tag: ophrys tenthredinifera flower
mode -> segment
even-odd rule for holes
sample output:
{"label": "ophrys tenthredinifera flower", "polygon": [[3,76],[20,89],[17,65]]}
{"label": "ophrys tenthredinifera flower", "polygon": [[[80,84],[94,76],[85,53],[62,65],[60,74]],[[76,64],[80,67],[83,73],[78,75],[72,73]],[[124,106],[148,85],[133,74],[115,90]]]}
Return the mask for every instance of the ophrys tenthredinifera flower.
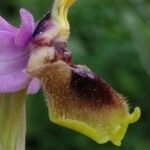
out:
{"label": "ophrys tenthredinifera flower", "polygon": [[0,90],[1,94],[0,105],[0,147],[5,150],[24,149],[25,139],[25,103],[24,99],[26,94],[33,94],[39,91],[41,85],[42,85],[45,95],[48,107],[50,119],[53,122],[77,131],[89,137],[99,143],[105,143],[109,140],[116,145],[120,145],[129,124],[137,121],[140,116],[140,110],[137,106],[132,114],[129,113],[128,105],[124,100],[123,96],[118,93],[102,79],[91,71],[88,67],[80,65],[74,65],[72,62],[71,52],[67,49],[67,40],[69,36],[69,24],[67,18],[67,14],[69,7],[73,4],[74,0],[55,0],[51,12],[49,12],[36,24],[31,14],[24,9],[20,9],[21,20],[22,20],[20,28],[16,28],[10,25],[2,18],[0,18],[0,52],[1,50],[0,59]]}

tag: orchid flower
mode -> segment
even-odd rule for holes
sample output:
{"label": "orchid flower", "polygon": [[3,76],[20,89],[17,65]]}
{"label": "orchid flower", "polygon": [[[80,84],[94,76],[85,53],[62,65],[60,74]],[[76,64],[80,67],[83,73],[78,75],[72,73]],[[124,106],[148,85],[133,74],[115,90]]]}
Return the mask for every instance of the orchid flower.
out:
{"label": "orchid flower", "polygon": [[0,96],[0,149],[5,150],[25,150],[25,144],[26,123],[25,102],[25,97],[29,94],[34,94],[38,92],[41,86],[42,86],[45,96],[48,108],[50,120],[55,123],[82,133],[98,143],[105,143],[109,141],[116,145],[120,145],[129,124],[137,121],[140,116],[140,111],[139,106],[135,108],[133,113],[129,114],[129,108],[127,103],[121,95],[116,92],[113,88],[97,75],[92,72],[88,67],[81,65],[76,65],[72,63],[72,57],[70,52],[67,48],[67,40],[69,36],[69,24],[67,18],[67,13],[69,8],[74,2],[74,0],[55,0],[51,11],[50,11],[36,24],[31,14],[25,9],[20,9],[21,23],[20,27],[18,28],[12,26],[0,16]]}

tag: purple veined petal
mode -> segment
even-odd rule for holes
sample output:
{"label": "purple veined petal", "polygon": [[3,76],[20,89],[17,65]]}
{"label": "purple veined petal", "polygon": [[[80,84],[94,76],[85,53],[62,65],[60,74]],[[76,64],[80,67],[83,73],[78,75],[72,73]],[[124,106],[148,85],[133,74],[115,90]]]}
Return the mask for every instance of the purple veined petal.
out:
{"label": "purple veined petal", "polygon": [[15,34],[16,33],[18,29],[9,24],[4,18],[0,16],[0,30],[2,30],[14,33]]}
{"label": "purple veined petal", "polygon": [[41,85],[40,80],[36,78],[33,78],[28,87],[27,92],[27,96],[29,94],[33,94],[37,93],[40,89]]}
{"label": "purple veined petal", "polygon": [[31,80],[27,74],[26,74],[21,70],[22,71],[18,71],[7,75],[0,75],[0,93],[2,93],[15,92],[23,89],[28,86],[28,85]]}
{"label": "purple veined petal", "polygon": [[26,45],[31,39],[32,35],[35,25],[33,16],[26,10],[24,9],[20,9],[21,23],[20,29],[17,36],[16,37],[15,42],[16,46],[21,47],[27,46]]}
{"label": "purple veined petal", "polygon": [[26,67],[28,62],[29,54],[30,53],[27,53],[23,55],[19,57],[18,57],[15,59],[7,61],[0,61],[0,75],[6,75],[20,70],[24,70]]}
{"label": "purple veined petal", "polygon": [[29,50],[27,49],[20,49],[15,46],[15,35],[12,33],[5,31],[1,31],[0,29],[0,61],[9,61],[17,58],[18,57],[19,57],[29,52]]}

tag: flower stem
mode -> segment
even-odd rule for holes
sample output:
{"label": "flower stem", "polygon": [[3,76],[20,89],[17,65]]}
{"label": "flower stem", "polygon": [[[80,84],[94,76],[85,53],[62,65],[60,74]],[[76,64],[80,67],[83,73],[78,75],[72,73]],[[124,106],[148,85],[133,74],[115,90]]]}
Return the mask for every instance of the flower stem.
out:
{"label": "flower stem", "polygon": [[0,97],[0,149],[5,150],[24,150],[25,148],[25,141],[26,123],[26,119],[25,100],[25,91],[19,91],[19,92],[8,94],[1,94]]}

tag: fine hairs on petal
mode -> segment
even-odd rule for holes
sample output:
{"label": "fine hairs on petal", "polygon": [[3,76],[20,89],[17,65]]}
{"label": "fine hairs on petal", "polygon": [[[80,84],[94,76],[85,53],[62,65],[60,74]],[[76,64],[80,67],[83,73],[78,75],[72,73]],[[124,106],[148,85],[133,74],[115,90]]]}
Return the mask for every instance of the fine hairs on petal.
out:
{"label": "fine hairs on petal", "polygon": [[36,71],[31,73],[37,77],[40,78],[44,89],[45,94],[49,112],[50,120],[55,123],[74,130],[79,132],[87,136],[97,142],[101,144],[110,141],[115,145],[120,146],[129,124],[133,123],[139,119],[140,115],[140,109],[136,106],[134,113],[129,114],[128,110],[128,106],[123,97],[115,91],[104,81],[99,77],[94,74],[88,69],[79,65],[74,68],[68,66],[65,62],[61,61],[57,61],[57,62],[47,65],[42,68],[35,70]]}
{"label": "fine hairs on petal", "polygon": [[110,141],[115,145],[120,146],[121,142],[124,137],[129,124],[136,122],[140,116],[140,110],[137,106],[132,114],[130,114],[127,102],[126,102],[124,97],[120,94],[119,94],[107,83],[99,76],[94,73],[87,67],[80,65],[76,65],[72,63],[72,58],[67,47],[67,41],[69,34],[69,24],[67,18],[67,14],[69,7],[73,4],[74,0],[55,0],[52,10],[51,15],[49,13],[46,15],[46,19],[41,20],[40,24],[37,29],[33,43],[31,43],[32,48],[32,52],[28,62],[28,66],[26,70],[29,75],[36,78],[40,80],[43,87],[48,107],[50,120],[55,123],[74,130],[83,134],[87,136],[97,142],[101,144]]}

